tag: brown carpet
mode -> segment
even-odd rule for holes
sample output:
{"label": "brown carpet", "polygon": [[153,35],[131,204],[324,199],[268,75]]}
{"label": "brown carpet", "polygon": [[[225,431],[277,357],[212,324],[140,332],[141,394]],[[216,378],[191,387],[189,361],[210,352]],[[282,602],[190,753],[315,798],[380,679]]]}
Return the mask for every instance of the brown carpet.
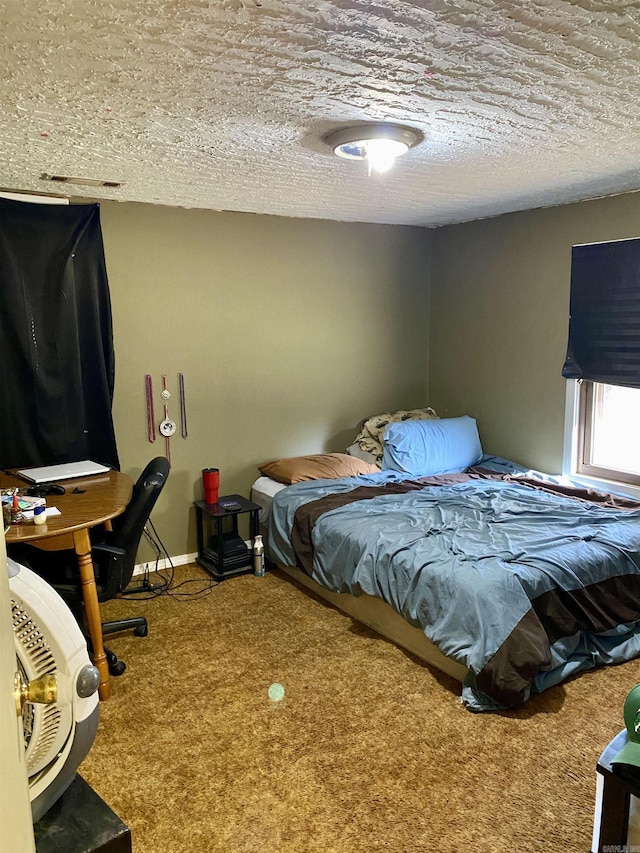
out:
{"label": "brown carpet", "polygon": [[[124,675],[113,680],[112,699],[102,704],[99,732],[80,773],[131,828],[134,853],[303,853],[364,853],[368,851],[423,853],[535,851],[586,853],[591,845],[596,761],[609,740],[622,728],[622,704],[629,689],[640,680],[640,661],[587,673],[530,700],[522,709],[498,714],[471,714],[459,702],[459,685],[308,594],[276,572],[261,578],[246,575],[224,581],[200,601],[180,602],[164,597],[148,602],[116,601],[104,606],[105,618],[145,612],[149,620],[149,637],[111,636],[111,646],[128,664]],[[267,690],[276,681],[287,690],[280,704],[269,701]],[[196,566],[176,569],[177,577],[209,577]]]}

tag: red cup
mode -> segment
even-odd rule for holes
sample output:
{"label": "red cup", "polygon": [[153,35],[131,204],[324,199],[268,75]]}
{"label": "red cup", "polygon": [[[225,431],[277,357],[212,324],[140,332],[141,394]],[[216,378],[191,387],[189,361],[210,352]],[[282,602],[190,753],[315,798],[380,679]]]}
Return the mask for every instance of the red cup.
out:
{"label": "red cup", "polygon": [[219,482],[219,468],[206,468],[202,470],[202,478],[204,491],[205,501],[208,504],[215,504],[218,502]]}

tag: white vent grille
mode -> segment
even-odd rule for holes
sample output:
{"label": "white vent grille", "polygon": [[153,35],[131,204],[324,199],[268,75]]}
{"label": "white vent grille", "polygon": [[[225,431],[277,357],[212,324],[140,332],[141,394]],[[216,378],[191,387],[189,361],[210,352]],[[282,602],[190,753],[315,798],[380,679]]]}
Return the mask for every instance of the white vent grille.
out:
{"label": "white vent grille", "polygon": [[[46,674],[54,674],[56,669],[54,656],[44,636],[19,601],[12,599],[12,610],[14,637],[18,656],[17,663],[24,681],[28,681]],[[35,705],[26,702],[22,716],[27,769],[29,777],[38,771],[53,758],[52,753],[59,735],[61,715],[58,705]]]}
{"label": "white vent grille", "polygon": [[41,180],[50,181],[56,183],[65,183],[88,187],[102,187],[116,189],[122,186],[124,182],[79,176],[53,175],[45,173],[41,175]]}

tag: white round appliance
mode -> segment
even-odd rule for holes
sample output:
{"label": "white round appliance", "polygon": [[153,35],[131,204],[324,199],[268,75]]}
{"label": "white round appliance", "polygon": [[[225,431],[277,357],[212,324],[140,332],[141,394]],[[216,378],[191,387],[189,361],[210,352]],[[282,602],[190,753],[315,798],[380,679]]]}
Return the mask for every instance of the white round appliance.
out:
{"label": "white round appliance", "polygon": [[22,712],[25,753],[33,818],[36,822],[53,804],[73,781],[78,767],[90,749],[96,733],[99,714],[97,690],[100,675],[89,659],[86,641],[69,607],[50,585],[31,570],[8,558],[9,585],[18,673],[22,682],[28,683],[53,674],[57,683],[57,698],[53,704],[33,704],[27,700]]}

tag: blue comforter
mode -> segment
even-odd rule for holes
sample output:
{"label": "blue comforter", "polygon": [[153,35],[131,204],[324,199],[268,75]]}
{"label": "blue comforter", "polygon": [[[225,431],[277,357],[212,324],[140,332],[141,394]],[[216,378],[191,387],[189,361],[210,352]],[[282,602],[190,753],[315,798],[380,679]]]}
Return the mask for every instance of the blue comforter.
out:
{"label": "blue comforter", "polygon": [[[290,486],[275,495],[270,518],[269,543],[271,557],[282,564],[297,565],[321,585],[333,591],[380,596],[413,625],[419,627],[442,652],[468,668],[462,695],[465,706],[476,711],[510,707],[582,670],[635,657],[640,653],[640,509],[607,506],[546,491],[507,475],[478,476],[407,481],[395,471],[349,478],[309,481]],[[518,470],[502,459],[481,463],[495,472]]]}

